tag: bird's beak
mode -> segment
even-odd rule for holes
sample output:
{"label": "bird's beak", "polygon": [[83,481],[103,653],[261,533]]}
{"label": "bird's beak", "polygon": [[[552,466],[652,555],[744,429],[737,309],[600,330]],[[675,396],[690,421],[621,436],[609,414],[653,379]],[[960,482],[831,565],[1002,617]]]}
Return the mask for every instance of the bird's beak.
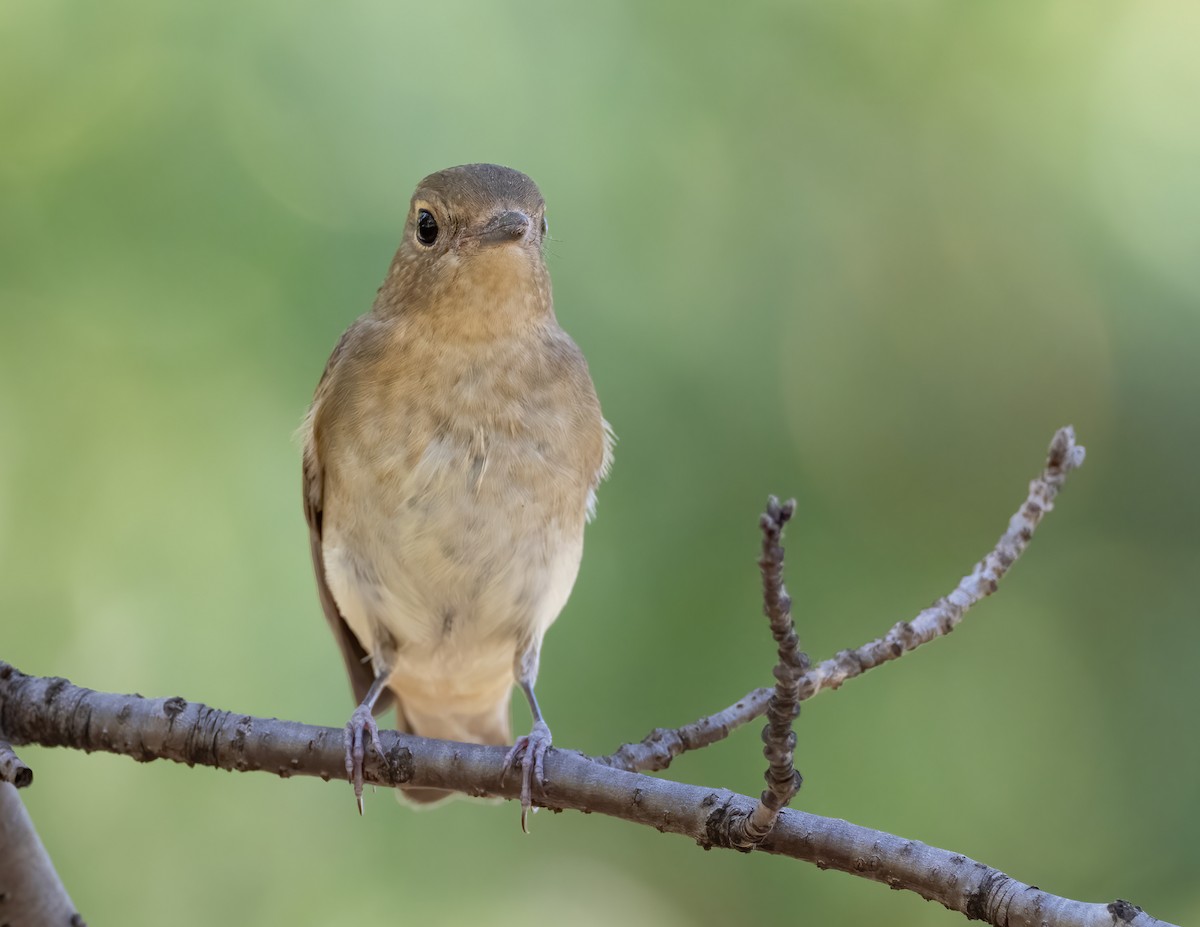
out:
{"label": "bird's beak", "polygon": [[480,231],[479,237],[482,242],[489,244],[498,244],[517,241],[526,235],[530,228],[531,224],[529,217],[521,211],[509,210],[498,214],[489,219]]}

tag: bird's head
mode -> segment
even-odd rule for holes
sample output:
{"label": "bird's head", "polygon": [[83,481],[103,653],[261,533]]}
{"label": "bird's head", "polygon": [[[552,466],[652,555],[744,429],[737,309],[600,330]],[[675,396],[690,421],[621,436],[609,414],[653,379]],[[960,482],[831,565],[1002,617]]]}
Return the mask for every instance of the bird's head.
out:
{"label": "bird's head", "polygon": [[542,251],[547,230],[544,201],[535,183],[521,172],[495,164],[472,164],[444,169],[423,179],[413,194],[404,229],[404,236],[376,304],[377,312],[424,313],[456,327],[479,326],[481,331],[552,313],[550,282]]}

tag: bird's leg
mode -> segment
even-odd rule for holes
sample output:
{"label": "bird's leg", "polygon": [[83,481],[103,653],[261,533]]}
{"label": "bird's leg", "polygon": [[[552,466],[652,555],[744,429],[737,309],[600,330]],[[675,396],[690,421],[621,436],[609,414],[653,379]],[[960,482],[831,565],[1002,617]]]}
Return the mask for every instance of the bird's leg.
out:
{"label": "bird's leg", "polygon": [[362,701],[352,714],[344,729],[345,765],[348,777],[353,785],[359,813],[363,814],[363,768],[365,756],[364,735],[368,735],[371,743],[382,758],[383,750],[379,737],[378,727],[373,714],[374,706],[383,692],[392,672],[389,667],[379,671]]}
{"label": "bird's leg", "polygon": [[520,767],[522,777],[521,800],[522,811],[521,822],[522,830],[527,833],[528,814],[532,806],[532,785],[535,780],[540,789],[545,784],[544,767],[544,756],[552,744],[551,732],[543,717],[534,692],[539,660],[539,645],[533,642],[524,652],[517,662],[517,681],[528,701],[533,719],[533,724],[529,734],[518,738],[505,757],[505,774]]}

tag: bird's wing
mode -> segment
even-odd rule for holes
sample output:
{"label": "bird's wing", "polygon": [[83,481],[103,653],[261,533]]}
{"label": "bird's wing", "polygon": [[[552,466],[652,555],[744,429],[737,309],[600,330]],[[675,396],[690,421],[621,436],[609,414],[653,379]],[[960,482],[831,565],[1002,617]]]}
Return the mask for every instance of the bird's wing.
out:
{"label": "bird's wing", "polygon": [[[301,428],[303,443],[303,496],[305,517],[309,527],[311,554],[320,602],[342,653],[356,702],[361,703],[374,679],[374,672],[369,655],[345,621],[328,585],[323,554],[324,469],[322,459],[319,423],[321,405],[329,389],[332,374],[358,327],[357,323],[344,333],[330,357],[316,391],[313,402]],[[375,713],[381,713],[389,707],[392,699],[391,692],[386,689],[375,704]]]}

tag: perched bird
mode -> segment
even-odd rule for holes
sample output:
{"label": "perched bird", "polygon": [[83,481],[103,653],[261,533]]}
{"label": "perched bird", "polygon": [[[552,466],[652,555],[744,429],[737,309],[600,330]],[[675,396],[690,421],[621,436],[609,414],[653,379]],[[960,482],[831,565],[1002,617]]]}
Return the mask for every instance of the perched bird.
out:
{"label": "perched bird", "polygon": [[[403,238],[370,312],[351,325],[333,351],[302,427],[304,503],[320,600],[342,652],[358,705],[346,726],[346,764],[361,814],[365,745],[382,752],[374,715],[395,702],[399,729],[423,736],[487,744],[511,743],[510,694],[515,681],[528,700],[533,719],[531,733],[514,742],[505,766],[522,774],[522,824],[530,807],[532,782],[544,782],[543,763],[552,738],[534,693],[542,639],[566,602],[580,566],[585,522],[593,513],[596,488],[609,467],[612,443],[583,354],[557,323],[543,250],[547,227],[543,198],[534,182],[518,171],[488,163],[444,169],[421,180],[411,200]],[[436,801],[448,792],[410,787],[406,796],[417,802]]]}

